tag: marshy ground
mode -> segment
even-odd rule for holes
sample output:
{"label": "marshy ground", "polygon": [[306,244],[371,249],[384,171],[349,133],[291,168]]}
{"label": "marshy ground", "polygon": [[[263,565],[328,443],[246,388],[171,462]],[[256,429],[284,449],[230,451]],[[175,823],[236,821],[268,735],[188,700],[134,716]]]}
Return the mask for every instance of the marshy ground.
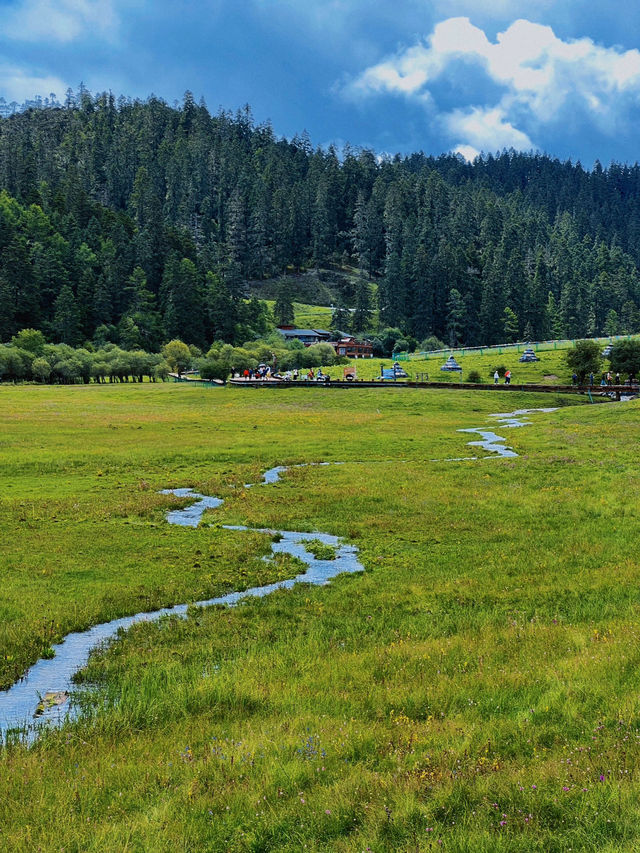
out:
{"label": "marshy ground", "polygon": [[[44,735],[32,748],[10,744],[0,755],[0,820],[6,849],[193,851],[323,850],[352,851],[636,850],[640,842],[640,778],[637,620],[640,598],[637,441],[640,421],[636,403],[591,406],[547,396],[509,394],[509,408],[561,406],[557,412],[531,415],[531,426],[506,432],[517,457],[434,462],[469,455],[463,428],[483,427],[505,434],[489,415],[496,410],[496,395],[480,392],[307,390],[299,396],[177,386],[1,388],[0,448],[1,500],[0,682],[6,688],[66,633],[132,612],[203,599],[297,574],[297,566],[263,561],[271,546],[268,534],[227,530],[222,525],[329,533],[357,546],[366,573],[341,576],[328,587],[301,586],[229,608],[190,609],[189,617],[136,626],[111,647],[93,656],[79,681],[93,686],[85,697],[87,717]],[[186,502],[160,490],[186,487],[225,499],[195,530],[168,525],[164,516]],[[265,489],[244,488],[276,465],[298,465]],[[343,465],[306,466],[326,460]]]}

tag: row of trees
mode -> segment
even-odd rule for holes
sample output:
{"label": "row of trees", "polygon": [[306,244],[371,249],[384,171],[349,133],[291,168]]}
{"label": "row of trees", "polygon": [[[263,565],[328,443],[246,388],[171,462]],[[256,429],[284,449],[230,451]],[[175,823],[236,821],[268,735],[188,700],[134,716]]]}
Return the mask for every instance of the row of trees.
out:
{"label": "row of trees", "polygon": [[[567,352],[567,363],[569,367],[577,376],[580,383],[584,383],[585,379],[592,373],[596,377],[602,369],[604,359],[600,344],[594,341],[585,340],[576,342],[575,346]],[[608,359],[608,367],[611,372],[620,374],[622,380],[632,377],[637,379],[640,375],[640,340],[624,340],[616,343],[611,349]]]}
{"label": "row of trees", "polygon": [[[376,295],[381,326],[395,327],[419,340],[433,334],[453,345],[637,331],[640,326],[640,167],[596,167],[591,171],[546,157],[505,153],[466,164],[457,156],[380,158],[368,150],[314,149],[306,136],[278,140],[268,124],[255,126],[249,110],[212,115],[188,93],[179,110],[154,97],[142,103],[83,91],[75,98],[66,98],[66,106],[26,111],[0,120],[0,340],[7,340],[22,327],[41,328],[51,339],[75,346],[87,339],[154,351],[173,336],[204,349],[213,339],[235,344],[268,333],[269,319],[263,302],[247,299],[249,284],[308,268],[338,267],[360,271],[342,278],[336,286],[348,325],[357,333],[371,330]],[[276,305],[279,320],[286,316],[291,293]]]}
{"label": "row of trees", "polygon": [[203,378],[227,380],[232,371],[242,371],[246,368],[254,369],[263,361],[282,370],[329,366],[346,360],[337,358],[335,351],[330,345],[322,343],[306,348],[298,341],[285,343],[277,333],[268,338],[249,342],[241,348],[218,340],[205,355],[196,347],[176,338],[167,342],[160,353],[150,353],[143,350],[125,350],[112,343],[100,348],[72,347],[67,344],[49,344],[40,330],[24,329],[12,338],[10,344],[0,345],[0,381],[31,381],[62,384],[143,381],[166,380],[170,373],[182,374],[191,369],[197,370]]}
{"label": "row of trees", "polygon": [[83,348],[75,348],[65,344],[47,344],[39,331],[25,330],[15,337],[11,345],[0,345],[0,381],[35,381],[45,383],[74,384],[78,382],[114,382],[143,381],[145,377],[153,381],[166,379],[171,367],[163,355],[147,353],[143,350],[125,351],[113,344],[94,351]]}

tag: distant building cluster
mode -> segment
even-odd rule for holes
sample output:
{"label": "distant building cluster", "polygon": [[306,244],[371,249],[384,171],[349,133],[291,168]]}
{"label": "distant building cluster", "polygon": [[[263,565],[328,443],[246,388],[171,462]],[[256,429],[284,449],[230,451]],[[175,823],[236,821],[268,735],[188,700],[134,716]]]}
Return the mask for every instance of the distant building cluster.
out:
{"label": "distant building cluster", "polygon": [[21,103],[14,101],[7,102],[5,98],[0,95],[0,118],[6,118],[17,113],[23,112],[29,109],[43,109],[53,107],[61,107],[62,105],[58,100],[55,93],[50,93],[48,97],[44,97],[37,95],[32,99],[28,99]]}
{"label": "distant building cluster", "polygon": [[373,358],[373,348],[370,340],[360,341],[354,337],[340,332],[340,338],[332,340],[335,336],[331,332],[321,329],[299,329],[289,325],[278,326],[279,331],[287,341],[294,340],[299,340],[307,347],[320,342],[325,342],[331,345],[335,350],[337,355],[353,358]]}

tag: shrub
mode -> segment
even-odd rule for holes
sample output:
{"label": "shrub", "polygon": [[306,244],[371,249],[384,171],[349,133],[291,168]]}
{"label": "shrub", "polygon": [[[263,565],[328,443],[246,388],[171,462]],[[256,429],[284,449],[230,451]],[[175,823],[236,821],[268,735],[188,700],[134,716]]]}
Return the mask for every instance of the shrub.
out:
{"label": "shrub", "polygon": [[612,349],[610,356],[610,363],[612,371],[637,376],[640,372],[640,342],[636,340],[627,340],[616,343]]}
{"label": "shrub", "polygon": [[473,370],[469,372],[467,377],[467,381],[473,383],[482,383],[482,376],[478,370]]}
{"label": "shrub", "polygon": [[51,367],[48,361],[42,357],[36,357],[32,364],[32,376],[42,382],[46,382],[49,378],[51,374]]}
{"label": "shrub", "polygon": [[566,359],[569,369],[576,373],[581,383],[584,382],[586,376],[590,373],[595,373],[599,372],[601,365],[601,356],[599,344],[594,341],[588,340],[580,340],[575,343],[574,348],[567,351]]}
{"label": "shrub", "polygon": [[498,365],[500,366],[495,366],[490,370],[489,375],[492,380],[496,371],[497,371],[500,377],[504,377],[507,368],[503,365]]}
{"label": "shrub", "polygon": [[421,350],[426,351],[436,351],[445,349],[446,345],[439,339],[435,335],[431,335],[422,341],[420,345]]}
{"label": "shrub", "polygon": [[199,366],[200,376],[204,379],[212,379],[221,380],[225,382],[228,378],[230,373],[230,368],[221,360],[207,358],[199,360]]}

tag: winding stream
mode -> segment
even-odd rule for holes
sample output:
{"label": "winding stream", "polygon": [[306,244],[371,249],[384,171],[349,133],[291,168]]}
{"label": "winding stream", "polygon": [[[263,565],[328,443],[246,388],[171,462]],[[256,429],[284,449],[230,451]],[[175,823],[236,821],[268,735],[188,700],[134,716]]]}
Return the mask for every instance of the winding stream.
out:
{"label": "winding stream", "polygon": [[[185,618],[189,607],[206,607],[218,604],[233,605],[246,598],[265,596],[279,589],[289,589],[299,582],[323,586],[339,574],[358,572],[365,570],[357,558],[358,550],[355,546],[343,543],[339,537],[317,532],[280,531],[225,525],[224,529],[279,534],[279,541],[270,542],[272,554],[285,553],[298,558],[307,565],[306,571],[293,578],[189,604],[182,604],[117,619],[91,627],[88,631],[70,633],[60,643],[53,646],[54,657],[40,660],[11,688],[0,693],[0,744],[14,734],[26,742],[33,741],[42,725],[58,725],[79,713],[67,699],[73,688],[73,675],[87,664],[90,651],[137,623],[156,621],[165,616],[174,616]],[[223,503],[222,499],[199,494],[189,488],[165,490],[161,493],[194,499],[193,503],[182,509],[167,513],[167,522],[180,526],[197,527],[206,509],[217,508]],[[311,539],[336,548],[334,560],[318,560],[304,546]],[[287,467],[277,466],[264,473],[262,484],[276,484]]]}
{"label": "winding stream", "polygon": [[[479,447],[502,458],[517,457],[518,455],[513,449],[506,444],[507,439],[498,435],[494,432],[480,427],[460,429],[457,432],[466,433],[474,433],[480,435],[480,440],[468,442],[469,447]],[[489,416],[495,418],[502,428],[516,428],[531,425],[532,421],[520,420],[524,416],[535,413],[551,413],[557,411],[557,408],[536,408],[532,409],[522,409],[509,413],[497,413]],[[445,461],[470,461],[478,457],[464,457]]]}
{"label": "winding stream", "polygon": [[[49,659],[41,659],[10,689],[0,692],[0,744],[10,735],[31,743],[43,725],[59,725],[79,712],[67,698],[73,688],[73,675],[86,665],[91,650],[115,637],[120,630],[125,630],[137,623],[156,621],[165,616],[186,617],[189,606],[204,607],[219,604],[233,605],[246,598],[265,596],[278,589],[289,589],[299,583],[323,585],[342,573],[362,572],[364,568],[357,558],[358,550],[355,546],[346,544],[338,537],[318,532],[277,531],[239,526],[223,525],[228,530],[261,532],[272,535],[278,532],[279,540],[270,542],[272,554],[285,553],[298,558],[306,564],[307,570],[291,579],[235,592],[190,604],[182,604],[120,618],[94,626],[85,631],[71,633],[53,647],[54,656]],[[198,527],[205,510],[222,506],[222,499],[197,493],[191,488],[166,489],[160,493],[194,500],[187,507],[167,512],[167,521],[173,525]],[[481,440],[468,442],[469,446],[481,448],[500,457],[517,457],[517,453],[506,445],[506,439],[489,430],[478,427],[457,430],[463,433],[476,433]],[[551,413],[556,408],[526,409],[492,415],[502,428],[514,428],[528,425],[532,422],[520,419],[534,412]],[[304,545],[311,540],[317,540],[336,549],[335,560],[318,560]],[[265,472],[259,485],[276,484],[288,467],[276,466]],[[479,457],[462,457],[453,461],[473,460]],[[309,463],[324,466],[342,462]],[[248,489],[256,484],[244,484]],[[304,464],[291,467],[308,467]]]}

